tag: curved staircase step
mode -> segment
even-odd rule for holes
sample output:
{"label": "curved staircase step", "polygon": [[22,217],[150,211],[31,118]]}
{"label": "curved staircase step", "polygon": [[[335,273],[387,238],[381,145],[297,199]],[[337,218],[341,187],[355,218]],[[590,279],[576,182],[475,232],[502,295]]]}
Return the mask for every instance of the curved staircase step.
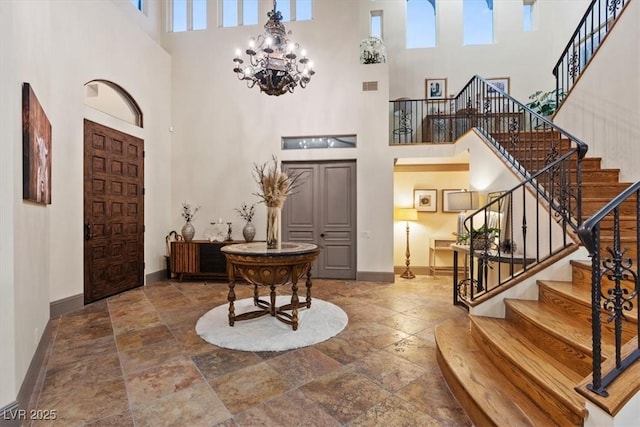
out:
{"label": "curved staircase step", "polygon": [[[536,300],[523,300],[505,299],[506,311],[506,318],[520,329],[530,340],[557,360],[567,366],[571,366],[576,372],[583,376],[589,375],[592,371],[592,339],[591,322],[587,323],[565,312],[559,311],[554,307]],[[612,342],[602,342],[602,349],[603,355],[608,358],[615,354],[615,348]]]}
{"label": "curved staircase step", "polygon": [[494,362],[507,377],[530,397],[535,403],[544,408],[551,418],[559,420],[566,420],[568,424],[582,425],[587,415],[584,398],[573,389],[585,377],[555,359],[524,336],[517,327],[502,319],[475,316],[471,316],[472,334],[477,341],[483,343],[482,347],[490,358],[497,358]]}
{"label": "curved staircase step", "polygon": [[557,425],[520,390],[505,377],[479,347],[469,332],[469,318],[463,318],[463,320],[449,320],[435,327],[435,335],[438,363],[442,373],[455,396],[465,409],[475,425],[482,426],[552,426]]}

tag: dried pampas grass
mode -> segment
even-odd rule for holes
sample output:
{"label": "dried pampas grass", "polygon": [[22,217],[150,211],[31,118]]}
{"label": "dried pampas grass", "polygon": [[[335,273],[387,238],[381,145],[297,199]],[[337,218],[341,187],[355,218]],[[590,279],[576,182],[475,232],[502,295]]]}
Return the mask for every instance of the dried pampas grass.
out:
{"label": "dried pampas grass", "polygon": [[288,196],[294,193],[294,190],[301,184],[300,179],[300,174],[293,174],[288,175],[278,169],[278,164],[277,157],[273,156],[271,161],[260,165],[254,163],[254,178],[259,185],[260,191],[254,194],[261,198],[267,207],[281,207]]}

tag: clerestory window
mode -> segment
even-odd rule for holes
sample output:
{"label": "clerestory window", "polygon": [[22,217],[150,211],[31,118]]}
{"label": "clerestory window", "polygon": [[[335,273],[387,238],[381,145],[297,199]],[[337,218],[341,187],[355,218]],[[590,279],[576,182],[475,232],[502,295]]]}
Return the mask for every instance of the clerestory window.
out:
{"label": "clerestory window", "polygon": [[383,40],[383,10],[375,10],[370,12],[370,36],[379,38]]}
{"label": "clerestory window", "polygon": [[436,0],[407,0],[406,29],[406,45],[408,49],[415,48],[435,47],[437,42],[436,33]]}
{"label": "clerestory window", "polygon": [[207,28],[207,21],[206,17],[207,13],[207,0],[171,0],[170,5],[170,32],[178,32],[198,30],[202,30]]}
{"label": "clerestory window", "polygon": [[493,44],[493,0],[463,0],[463,41],[464,45],[478,45]]}
{"label": "clerestory window", "polygon": [[534,24],[535,10],[535,0],[523,0],[523,30],[526,32],[533,31],[535,28]]}
{"label": "clerestory window", "polygon": [[[231,27],[251,25],[257,25],[259,20],[259,4],[258,0],[222,0],[220,3],[220,15],[222,18],[221,23],[222,27]],[[277,3],[277,10],[282,14],[283,22],[308,20],[312,20],[312,0],[279,0]]]}

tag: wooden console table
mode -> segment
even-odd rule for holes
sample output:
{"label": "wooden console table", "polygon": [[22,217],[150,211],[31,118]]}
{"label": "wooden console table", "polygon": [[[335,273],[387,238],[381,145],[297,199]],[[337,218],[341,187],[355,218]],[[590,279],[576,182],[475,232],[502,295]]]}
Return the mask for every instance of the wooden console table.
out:
{"label": "wooden console table", "polygon": [[170,258],[171,272],[176,274],[180,282],[186,276],[197,276],[225,280],[228,276],[227,262],[221,251],[222,247],[232,244],[240,243],[240,241],[218,241],[199,240],[190,242],[182,241],[177,241],[171,242],[171,253]]}
{"label": "wooden console table", "polygon": [[[320,251],[317,245],[308,243],[283,242],[280,249],[267,249],[266,242],[254,242],[225,246],[221,250],[230,265],[229,274],[229,291],[228,295],[229,307],[229,325],[233,326],[235,321],[248,320],[266,315],[270,315],[285,323],[290,324],[295,332],[298,327],[298,309],[302,307],[311,308],[311,289],[312,285],[310,277],[311,264],[317,257]],[[237,280],[247,282],[254,286],[254,304],[258,310],[236,315],[234,304],[236,297],[234,289]],[[277,308],[275,286],[291,284],[292,297],[291,303]],[[301,306],[299,302],[297,282],[306,274],[306,300]],[[264,285],[270,288],[270,298],[268,302],[260,298],[258,289]]]}
{"label": "wooden console table", "polygon": [[437,267],[436,266],[437,256],[438,252],[444,252],[451,253],[452,249],[451,245],[457,242],[455,239],[443,238],[431,238],[430,241],[430,258],[429,267],[431,276],[435,275]]}

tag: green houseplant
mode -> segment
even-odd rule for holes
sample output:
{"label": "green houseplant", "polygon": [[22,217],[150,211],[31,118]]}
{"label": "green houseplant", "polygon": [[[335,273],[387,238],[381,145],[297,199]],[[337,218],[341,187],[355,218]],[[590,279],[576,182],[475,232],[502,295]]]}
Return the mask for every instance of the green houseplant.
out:
{"label": "green houseplant", "polygon": [[547,92],[541,91],[537,91],[528,97],[531,101],[525,105],[538,114],[544,117],[548,117],[552,115],[556,112],[558,106],[566,95],[566,92],[555,89]]}
{"label": "green houseplant", "polygon": [[472,250],[487,250],[494,249],[496,245],[495,241],[500,232],[500,229],[495,227],[490,227],[484,224],[480,227],[472,230],[461,237],[461,242],[465,244],[469,244],[473,246]]}

